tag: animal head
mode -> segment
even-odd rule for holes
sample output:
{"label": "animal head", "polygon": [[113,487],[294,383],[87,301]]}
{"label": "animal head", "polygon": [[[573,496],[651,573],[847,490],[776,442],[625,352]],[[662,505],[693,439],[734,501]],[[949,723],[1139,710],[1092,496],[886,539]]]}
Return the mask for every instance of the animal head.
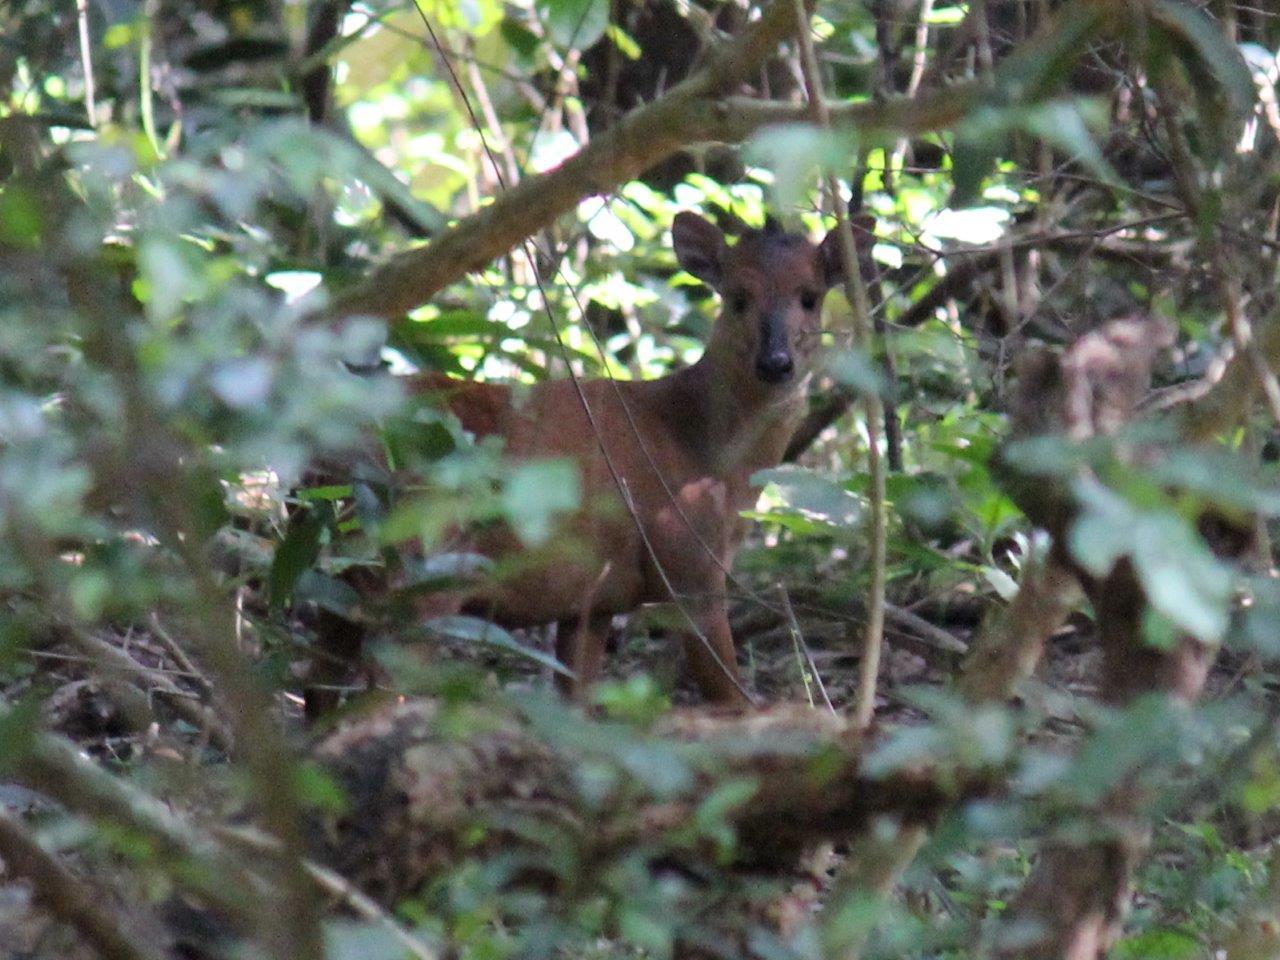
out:
{"label": "animal head", "polygon": [[[844,264],[836,229],[815,246],[804,235],[785,232],[771,216],[763,229],[748,231],[731,246],[720,229],[697,214],[682,211],[674,219],[672,231],[674,249],[681,268],[714,288],[723,300],[721,314],[708,349],[727,355],[736,369],[749,369],[756,380],[770,386],[802,381],[808,372],[819,340],[823,299],[830,288],[844,279]],[[860,256],[870,246],[875,218],[863,215],[852,220]]]}

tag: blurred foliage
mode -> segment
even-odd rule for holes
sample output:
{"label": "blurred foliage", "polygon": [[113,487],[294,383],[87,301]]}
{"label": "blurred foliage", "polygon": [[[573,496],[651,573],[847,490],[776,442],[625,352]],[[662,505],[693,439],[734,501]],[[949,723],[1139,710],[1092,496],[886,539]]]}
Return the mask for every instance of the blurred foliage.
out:
{"label": "blurred foliage", "polygon": [[[530,382],[567,373],[655,378],[695,360],[717,308],[708,291],[676,268],[667,228],[682,208],[758,225],[768,208],[819,236],[818,167],[833,168],[878,222],[873,299],[891,364],[849,352],[849,308],[834,294],[827,309],[831,363],[814,403],[873,388],[890,400],[901,464],[890,477],[889,598],[960,635],[1012,596],[1034,538],[989,465],[1004,435],[1013,356],[1030,341],[1062,344],[1116,316],[1155,311],[1178,326],[1173,361],[1157,371],[1162,389],[1199,379],[1233,340],[1215,273],[1228,269],[1260,336],[1276,321],[1280,20],[1265,4],[1154,2],[1145,20],[1084,3],[949,3],[818,2],[814,24],[831,99],[850,102],[980,81],[981,93],[950,130],[910,137],[897,130],[764,129],[742,149],[696,147],[538,231],[529,244],[450,287],[392,330],[359,318],[332,328],[312,321],[321,304],[384,258],[483,208],[487,197],[554,165],[683,77],[710,38],[747,20],[739,3],[581,0],[309,0],[89,0],[82,25],[74,3],[16,0],[0,7],[0,677],[4,682],[0,765],[14,765],[62,678],[49,664],[73,637],[173,636],[214,677],[214,698],[243,737],[268,704],[286,716],[291,757],[299,670],[320,611],[352,612],[351,571],[414,562],[404,544],[435,545],[453,523],[505,521],[535,546],[579,497],[562,463],[512,467],[443,412],[408,398],[377,366]],[[978,957],[1025,876],[1037,840],[1088,835],[1099,796],[1136,776],[1158,795],[1156,841],[1118,957],[1203,957],[1268,890],[1280,781],[1274,726],[1280,602],[1268,536],[1276,511],[1277,426],[1260,415],[1204,448],[1133,457],[1126,437],[1098,447],[1057,439],[1021,453],[1044,478],[1073,478],[1081,513],[1066,546],[1095,575],[1129,561],[1152,599],[1151,644],[1185,631],[1226,649],[1211,701],[1198,708],[1142,701],[1123,711],[1099,708],[1065,656],[1019,708],[974,710],[946,692],[954,665],[881,680],[892,689],[879,769],[977,756],[1013,771],[1008,793],[957,808],[938,825],[892,901],[836,903],[782,938],[758,916],[743,921],[754,954],[808,957],[873,928],[866,957]],[[473,958],[671,954],[730,894],[765,903],[776,889],[739,890],[725,815],[752,787],[730,778],[709,791],[697,819],[603,865],[581,862],[563,836],[537,837],[563,897],[510,889],[511,862],[477,857],[399,907],[399,916],[448,954]],[[738,570],[755,591],[792,590],[806,633],[837,627],[819,670],[841,706],[854,681],[847,654],[866,584],[864,430],[852,413],[822,430],[802,462],[770,470]],[[379,665],[395,688],[466,704],[523,698],[532,673],[558,669],[537,641],[470,617],[422,625],[396,610],[383,621]],[[652,792],[689,772],[642,733],[680,694],[660,670],[607,683],[596,695],[610,732],[551,706],[537,728],[580,763],[576,789],[611,795],[618,781]],[[128,721],[93,753],[148,792],[203,815],[266,801],[273,754],[260,745],[228,764],[189,723],[166,715],[161,748]],[[108,864],[102,848],[125,854],[150,881],[141,896],[159,901],[172,889],[171,865],[135,837],[67,815],[46,825],[60,844]],[[315,482],[312,469],[374,446],[421,480],[424,497],[387,503],[374,476]],[[801,695],[802,656],[747,634],[741,642],[756,678],[780,697]],[[1207,509],[1257,525],[1261,544],[1245,565],[1217,558],[1196,521]],[[376,921],[332,921],[329,957],[402,957]],[[696,878],[660,872],[665,851],[703,841],[723,848],[724,873]],[[427,554],[414,589],[436,589],[483,566],[478,557]],[[337,803],[320,779],[279,768],[288,805]],[[787,51],[764,71],[777,98],[797,91]],[[645,643],[640,617],[619,640],[624,656]]]}

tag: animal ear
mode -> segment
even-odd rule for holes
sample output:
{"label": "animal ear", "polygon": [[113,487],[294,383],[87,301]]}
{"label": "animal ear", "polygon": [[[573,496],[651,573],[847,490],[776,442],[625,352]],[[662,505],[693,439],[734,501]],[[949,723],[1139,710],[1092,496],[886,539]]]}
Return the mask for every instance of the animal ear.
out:
{"label": "animal ear", "polygon": [[[844,263],[837,229],[833,228],[818,246],[826,283],[830,287],[842,282],[845,278]],[[856,253],[865,276],[870,270],[866,259],[875,241],[874,231],[877,221],[874,215],[860,214],[849,219],[854,236]]]}
{"label": "animal ear", "polygon": [[682,211],[675,216],[672,227],[673,245],[679,265],[687,272],[715,288],[721,279],[721,262],[726,246],[724,236],[720,229],[702,217],[692,212]]}

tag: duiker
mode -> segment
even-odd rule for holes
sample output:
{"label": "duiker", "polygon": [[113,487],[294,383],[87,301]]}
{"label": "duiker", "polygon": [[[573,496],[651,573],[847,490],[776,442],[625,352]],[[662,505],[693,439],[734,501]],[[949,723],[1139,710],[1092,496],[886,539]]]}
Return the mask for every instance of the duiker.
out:
{"label": "duiker", "polygon": [[[515,628],[558,622],[558,657],[574,674],[567,691],[579,695],[599,674],[611,618],[646,603],[676,601],[687,615],[684,645],[687,661],[700,691],[711,701],[746,703],[726,611],[726,575],[748,526],[740,514],[754,505],[759,492],[750,479],[755,472],[778,464],[803,412],[819,338],[824,295],[844,274],[835,231],[816,245],[772,222],[730,244],[717,226],[687,211],[676,216],[671,234],[679,265],[719,293],[722,307],[701,360],[685,369],[651,381],[571,380],[545,382],[514,395],[511,387],[424,374],[408,378],[411,391],[435,394],[475,435],[503,437],[506,456],[518,461],[557,457],[572,461],[580,471],[583,509],[563,523],[559,535],[572,538],[576,549],[556,552],[555,559],[515,564],[516,573],[467,593],[433,600],[432,613],[469,608]],[[307,710],[315,715],[334,700],[321,686],[335,682],[360,651],[359,625],[332,625],[321,634]],[[467,548],[499,561],[528,551],[509,530],[501,528],[466,533]],[[860,217],[854,226],[861,254],[870,245],[872,220]]]}

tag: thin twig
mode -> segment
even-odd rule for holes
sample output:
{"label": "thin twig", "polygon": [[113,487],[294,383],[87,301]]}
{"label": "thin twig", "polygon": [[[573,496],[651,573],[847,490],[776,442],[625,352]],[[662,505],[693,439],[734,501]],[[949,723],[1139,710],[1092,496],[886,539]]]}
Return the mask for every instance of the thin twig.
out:
{"label": "thin twig", "polygon": [[182,647],[163,626],[157,613],[153,611],[149,617],[152,632],[184,671],[188,677],[201,686],[206,693],[211,692],[213,688],[211,683]]}
{"label": "thin twig", "polygon": [[104,908],[100,898],[42,847],[16,819],[0,809],[0,855],[8,875],[25,878],[31,883],[37,900],[57,918],[71,924],[104,960],[163,960],[163,954],[147,943],[127,935],[114,915]]}
{"label": "thin twig", "polygon": [[[98,666],[108,672],[131,677],[146,677],[152,682],[156,694],[164,696],[173,711],[198,729],[207,732],[210,742],[221,751],[229,754],[233,745],[233,738],[227,725],[195,697],[180,688],[167,676],[140,663],[122,649],[99,638],[83,628],[69,624],[63,624],[61,633],[88,655]],[[129,712],[143,711],[149,716],[151,711],[146,697],[131,684],[123,683],[110,687],[112,695],[123,698],[121,704]]]}
{"label": "thin twig", "polygon": [[140,110],[143,129],[157,157],[164,159],[165,149],[160,140],[155,126],[152,77],[153,19],[155,15],[155,0],[150,0],[144,5],[139,43],[139,86]]}
{"label": "thin twig", "polygon": [[[13,778],[23,785],[54,800],[67,809],[98,822],[107,822],[147,838],[161,863],[182,865],[171,875],[180,885],[234,916],[246,916],[259,905],[262,888],[243,866],[194,824],[178,816],[151,795],[110,774],[84,756],[64,738],[37,732],[30,738],[14,769]],[[12,709],[0,706],[0,720],[12,722]]]}
{"label": "thin twig", "polygon": [[[1275,421],[1280,424],[1280,382],[1256,342],[1251,324],[1240,307],[1241,291],[1232,266],[1222,254],[1220,245],[1212,234],[1201,231],[1201,250],[1207,261],[1218,291],[1233,343],[1249,364]],[[1204,202],[1190,150],[1178,121],[1178,116],[1166,83],[1155,86],[1161,117],[1170,145],[1170,155],[1179,192],[1194,220],[1200,222],[1204,209]]]}
{"label": "thin twig", "polygon": [[[863,730],[870,725],[874,715],[876,688],[883,642],[886,564],[885,470],[880,448],[884,412],[879,395],[868,390],[862,397],[867,437],[867,456],[869,477],[870,553],[870,580],[867,615],[854,716],[855,727]],[[828,172],[825,178],[826,191],[836,220],[845,275],[845,290],[853,315],[854,345],[866,355],[873,355],[875,346],[867,292],[861,274],[852,228],[846,216],[837,178]],[[831,129],[831,117],[826,108],[822,82],[812,41],[808,13],[802,0],[793,0],[798,24],[797,34],[808,99],[814,122],[823,129]]]}
{"label": "thin twig", "polygon": [[792,608],[788,593],[784,585],[780,585],[782,604],[787,617],[789,633],[797,649],[801,654],[807,667],[805,681],[806,691],[809,687],[808,676],[812,676],[813,680],[827,709],[835,716],[836,711],[828,694],[810,650],[804,639],[799,623]]}
{"label": "thin twig", "polygon": [[[915,97],[923,79],[928,58],[929,19],[934,5],[934,0],[921,0],[919,19],[916,26],[915,43],[911,72],[905,93],[906,97]],[[889,171],[895,171],[904,160],[909,141],[905,138],[901,138],[896,145],[891,160],[888,164]]]}
{"label": "thin twig", "polygon": [[886,617],[901,627],[914,633],[917,640],[923,644],[949,653],[966,654],[969,649],[968,644],[941,628],[912,612],[887,602],[885,606]]}
{"label": "thin twig", "polygon": [[97,117],[94,74],[91,51],[91,43],[88,20],[87,0],[76,0],[76,6],[80,52],[84,77],[84,99],[89,125],[93,128],[97,128]]}
{"label": "thin twig", "polygon": [[468,79],[486,122],[490,135],[503,158],[505,164],[508,183],[513,184],[519,183],[520,171],[510,141],[502,126],[482,75],[473,58],[464,62]]}
{"label": "thin twig", "polygon": [[[398,920],[352,883],[333,870],[308,859],[303,865],[306,871],[320,889],[340,899],[348,906],[367,920],[385,926],[396,940],[417,960],[439,960],[439,953],[410,932]],[[221,837],[254,853],[267,852],[278,856],[282,847],[271,837],[251,828],[223,827],[214,831]]]}

